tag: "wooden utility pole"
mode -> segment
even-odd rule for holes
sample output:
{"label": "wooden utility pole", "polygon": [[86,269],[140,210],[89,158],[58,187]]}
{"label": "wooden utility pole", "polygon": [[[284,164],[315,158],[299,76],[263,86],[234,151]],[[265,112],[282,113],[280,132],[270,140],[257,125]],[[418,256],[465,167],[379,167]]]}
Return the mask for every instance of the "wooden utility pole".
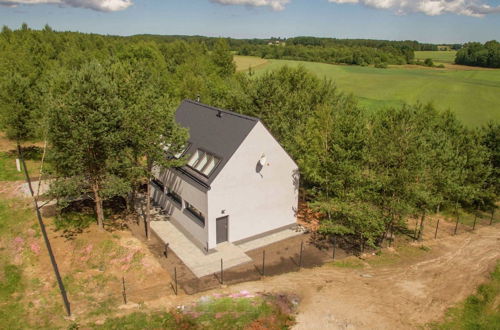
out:
{"label": "wooden utility pole", "polygon": [[63,301],[66,311],[68,316],[71,316],[70,302],[69,301],[67,295],[56,261],[46,230],[38,205],[38,201],[37,197],[34,192],[29,175],[25,162],[25,161],[20,144],[18,140],[17,147],[18,155],[21,161],[25,176],[26,181],[31,195],[33,199],[38,221],[44,240],[51,262],[53,269],[59,288]]}

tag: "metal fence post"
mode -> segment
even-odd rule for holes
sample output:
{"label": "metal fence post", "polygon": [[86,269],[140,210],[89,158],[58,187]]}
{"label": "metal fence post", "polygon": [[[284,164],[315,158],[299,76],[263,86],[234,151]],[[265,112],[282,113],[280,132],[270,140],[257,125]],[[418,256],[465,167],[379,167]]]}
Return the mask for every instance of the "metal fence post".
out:
{"label": "metal fence post", "polygon": [[303,240],[301,243],[300,251],[299,264],[299,268],[303,267],[302,266],[302,262],[303,248]]}
{"label": "metal fence post", "polygon": [[220,282],[222,285],[224,281],[223,276],[223,260],[221,257],[221,263],[220,278]]}
{"label": "metal fence post", "polygon": [[477,216],[478,216],[477,213],[479,210],[476,210],[474,220],[473,226],[472,230],[474,231],[476,226]]}
{"label": "metal fence post", "polygon": [[436,226],[435,234],[435,238],[434,236],[435,240],[437,237],[439,225],[440,219],[438,218]]}
{"label": "metal fence post", "polygon": [[126,289],[125,284],[125,280],[123,276],[122,278],[122,293],[124,304],[127,304]]}
{"label": "metal fence post", "polygon": [[265,250],[263,250],[262,263],[262,276],[265,276]]}
{"label": "metal fence post", "polygon": [[495,211],[495,209],[493,209],[491,215],[490,221],[490,225],[492,225],[493,224],[493,220]]}
{"label": "metal fence post", "polygon": [[174,267],[174,274],[175,290],[175,294],[178,295],[178,287],[177,274],[176,267]]}
{"label": "metal fence post", "polygon": [[333,241],[333,250],[332,259],[335,260],[336,248],[336,236],[334,236]]}

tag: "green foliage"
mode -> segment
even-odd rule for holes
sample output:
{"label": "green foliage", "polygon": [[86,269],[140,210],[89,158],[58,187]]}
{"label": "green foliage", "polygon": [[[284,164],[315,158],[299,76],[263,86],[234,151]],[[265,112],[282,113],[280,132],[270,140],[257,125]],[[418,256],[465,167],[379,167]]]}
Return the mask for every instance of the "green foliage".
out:
{"label": "green foliage", "polygon": [[3,274],[2,279],[0,282],[0,297],[2,297],[4,302],[9,296],[18,291],[22,290],[22,273],[21,269],[17,266],[8,264],[3,267]]}
{"label": "green foliage", "polygon": [[87,214],[75,212],[64,212],[57,215],[54,220],[54,226],[57,231],[62,230],[81,230],[87,228],[91,224],[95,222],[95,217]]}
{"label": "green foliage", "polygon": [[483,44],[476,42],[466,43],[461,50],[458,51],[456,56],[455,63],[460,64],[475,66],[495,68],[500,68],[500,43],[495,40],[487,42]]}
{"label": "green foliage", "polygon": [[468,297],[465,302],[456,307],[449,309],[444,322],[431,324],[432,329],[498,329],[500,326],[500,310],[498,304],[498,300],[500,296],[500,264],[497,264],[496,268],[491,274],[491,279],[486,283],[480,286],[475,294]]}
{"label": "green foliage", "polygon": [[434,65],[434,63],[432,59],[430,58],[426,58],[424,61],[424,65],[429,67],[433,67]]}
{"label": "green foliage", "polygon": [[216,67],[219,74],[224,77],[230,76],[235,73],[236,69],[236,64],[234,63],[233,56],[229,48],[229,45],[226,39],[219,39],[215,44],[211,57]]}
{"label": "green foliage", "polygon": [[197,329],[245,329],[255,324],[270,329],[288,329],[292,322],[292,317],[281,310],[275,302],[273,297],[235,298],[223,297],[224,298],[212,299],[206,302],[200,302],[193,306],[188,306],[189,310],[185,311],[160,312],[149,314],[139,312],[133,313],[123,317],[107,319],[103,325],[93,325],[92,328],[97,329],[136,329],[151,328],[178,329],[182,328]]}

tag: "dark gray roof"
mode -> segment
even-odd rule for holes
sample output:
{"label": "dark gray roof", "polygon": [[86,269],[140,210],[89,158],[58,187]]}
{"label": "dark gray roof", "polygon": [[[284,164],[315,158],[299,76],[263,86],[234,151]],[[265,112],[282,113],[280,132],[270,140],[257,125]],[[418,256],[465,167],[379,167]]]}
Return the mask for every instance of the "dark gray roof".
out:
{"label": "dark gray roof", "polygon": [[189,141],[190,145],[186,152],[188,157],[198,149],[211,153],[221,159],[218,165],[208,177],[202,175],[187,166],[180,168],[181,172],[202,185],[209,187],[231,157],[257,123],[259,119],[220,109],[189,100],[184,100],[176,111],[176,121],[183,127],[188,128],[190,136]]}

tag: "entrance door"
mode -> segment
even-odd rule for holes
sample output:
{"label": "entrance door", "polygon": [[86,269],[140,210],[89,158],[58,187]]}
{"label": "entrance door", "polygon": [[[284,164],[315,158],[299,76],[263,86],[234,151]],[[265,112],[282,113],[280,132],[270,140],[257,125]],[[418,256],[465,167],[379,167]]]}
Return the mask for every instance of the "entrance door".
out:
{"label": "entrance door", "polygon": [[217,218],[216,221],[216,240],[217,244],[228,241],[228,216],[224,216],[226,217]]}

